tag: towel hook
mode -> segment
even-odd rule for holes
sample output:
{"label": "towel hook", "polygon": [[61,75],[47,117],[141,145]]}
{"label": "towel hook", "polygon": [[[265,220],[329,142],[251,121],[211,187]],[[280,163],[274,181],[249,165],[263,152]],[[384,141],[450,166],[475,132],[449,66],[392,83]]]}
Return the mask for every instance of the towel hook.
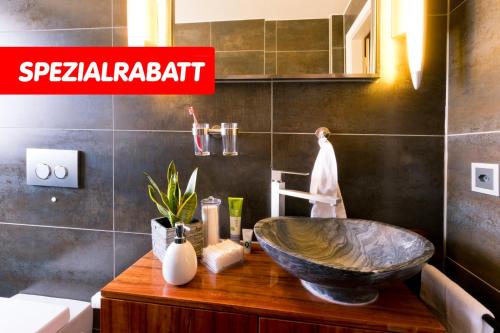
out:
{"label": "towel hook", "polygon": [[318,139],[324,138],[328,138],[329,137],[331,133],[329,129],[325,127],[320,127],[315,131],[315,135],[316,135]]}

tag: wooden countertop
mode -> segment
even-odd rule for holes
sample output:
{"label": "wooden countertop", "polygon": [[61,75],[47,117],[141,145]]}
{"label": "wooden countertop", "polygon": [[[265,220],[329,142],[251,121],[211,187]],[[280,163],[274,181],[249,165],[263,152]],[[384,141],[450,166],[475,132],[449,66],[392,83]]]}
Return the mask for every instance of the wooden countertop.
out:
{"label": "wooden countertop", "polygon": [[197,276],[185,286],[177,287],[169,285],[163,280],[160,261],[150,252],[130,267],[102,289],[102,297],[107,298],[194,308],[250,314],[275,318],[293,320],[376,330],[388,330],[392,332],[445,332],[443,327],[419,299],[402,283],[397,283],[389,288],[381,290],[379,299],[370,305],[358,307],[342,306],[326,302],[314,296],[304,289],[298,280],[273,262],[264,251],[258,248],[245,257],[245,263],[217,274],[211,273],[203,264],[199,264]]}

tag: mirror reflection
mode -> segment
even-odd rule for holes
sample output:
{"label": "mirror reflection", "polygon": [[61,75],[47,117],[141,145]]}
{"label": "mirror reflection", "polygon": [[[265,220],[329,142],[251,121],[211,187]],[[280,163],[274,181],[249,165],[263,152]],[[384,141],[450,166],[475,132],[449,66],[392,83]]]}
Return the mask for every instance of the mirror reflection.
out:
{"label": "mirror reflection", "polygon": [[255,0],[251,1],[237,0],[176,0],[174,42],[176,46],[213,46],[216,50],[216,73],[219,78],[231,76],[258,76],[297,77],[311,75],[350,75],[363,77],[376,74],[376,21],[376,0],[311,0],[306,2],[302,0]]}

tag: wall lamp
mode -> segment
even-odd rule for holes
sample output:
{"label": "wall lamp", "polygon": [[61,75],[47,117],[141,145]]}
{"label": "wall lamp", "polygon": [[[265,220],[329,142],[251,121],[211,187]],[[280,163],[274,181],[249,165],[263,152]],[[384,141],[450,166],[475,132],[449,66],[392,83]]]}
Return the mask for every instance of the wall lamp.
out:
{"label": "wall lamp", "polygon": [[128,38],[128,46],[173,46],[173,38],[175,19],[175,11],[174,0],[127,0],[127,16]]}
{"label": "wall lamp", "polygon": [[408,62],[413,85],[416,91],[419,88],[422,80],[424,55],[426,15],[425,0],[392,0],[392,36],[395,37],[406,33],[407,50]]}

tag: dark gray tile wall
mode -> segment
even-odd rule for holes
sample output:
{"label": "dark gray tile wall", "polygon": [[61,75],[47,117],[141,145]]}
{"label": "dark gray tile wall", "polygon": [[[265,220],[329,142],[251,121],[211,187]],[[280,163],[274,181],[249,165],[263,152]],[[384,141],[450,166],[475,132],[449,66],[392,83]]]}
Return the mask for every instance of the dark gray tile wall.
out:
{"label": "dark gray tile wall", "polygon": [[[0,297],[22,291],[87,300],[90,296],[149,249],[149,220],[158,214],[148,200],[145,189],[144,170],[161,179],[170,160],[175,158],[185,182],[192,169],[198,166],[200,170],[198,189],[201,198],[212,194],[224,199],[221,214],[223,235],[227,235],[227,195],[244,196],[243,225],[248,228],[260,219],[269,215],[270,167],[310,172],[318,146],[312,134],[318,126],[326,126],[336,133],[332,139],[339,158],[340,180],[350,217],[374,219],[407,227],[423,229],[439,248],[442,234],[442,187],[445,84],[446,17],[430,17],[433,34],[429,34],[424,79],[420,90],[414,91],[408,74],[403,40],[398,42],[397,76],[394,82],[380,81],[375,83],[345,82],[270,83],[266,82],[217,83],[215,96],[0,96],[0,248],[2,252]],[[13,44],[110,45],[124,45],[126,34],[123,0],[86,2],[85,9],[76,3],[70,7],[64,0],[43,0],[34,5],[48,10],[31,11],[28,0],[0,4],[0,22]],[[25,183],[25,149],[34,146],[41,148],[72,148],[83,150],[83,187],[77,190],[27,187]],[[221,157],[221,142],[214,139],[211,158],[194,157],[190,132],[191,121],[183,106],[192,102],[199,111],[201,121],[211,122],[236,121],[241,125],[240,156],[235,158]],[[308,215],[310,207],[307,202],[287,200],[287,214]],[[308,179],[290,177],[286,179],[290,187],[307,190]],[[56,204],[49,203],[52,196],[59,197]]]}
{"label": "dark gray tile wall", "polygon": [[[177,24],[175,34],[175,45],[182,46],[213,46],[216,50],[216,75],[260,75],[264,74],[279,75],[302,74],[325,74],[330,72],[330,47],[332,51],[332,67],[336,73],[344,73],[343,15],[334,15],[332,19],[332,30],[333,36],[331,48],[329,44],[329,19],[286,20],[280,21],[248,20]],[[114,45],[123,45],[125,34],[120,34],[120,44]]]}
{"label": "dark gray tile wall", "polygon": [[450,5],[449,50],[449,85],[447,142],[448,146],[447,203],[447,273],[499,316],[500,292],[500,261],[498,257],[500,240],[500,198],[470,191],[471,162],[500,163],[500,114],[498,110],[500,85],[500,59],[494,55],[500,52],[500,35],[498,19],[500,15],[500,7],[496,0],[475,0],[455,1],[451,0]]}
{"label": "dark gray tile wall", "polygon": [[[96,288],[104,285],[113,278],[113,233],[90,230],[78,230],[63,228],[52,228],[14,224],[1,224],[0,229],[0,234],[2,254],[0,261],[1,266],[0,275],[0,292],[3,297],[13,295],[21,291],[30,294],[38,294],[66,298],[89,300],[89,296],[96,292]],[[72,217],[67,212],[65,216]]]}
{"label": "dark gray tile wall", "polygon": [[344,35],[345,37],[344,28],[344,15],[334,15],[331,17],[332,27],[331,25],[332,31],[331,33],[332,37],[331,43],[332,55],[332,73],[341,73],[345,72],[344,60],[345,56],[345,44]]}

